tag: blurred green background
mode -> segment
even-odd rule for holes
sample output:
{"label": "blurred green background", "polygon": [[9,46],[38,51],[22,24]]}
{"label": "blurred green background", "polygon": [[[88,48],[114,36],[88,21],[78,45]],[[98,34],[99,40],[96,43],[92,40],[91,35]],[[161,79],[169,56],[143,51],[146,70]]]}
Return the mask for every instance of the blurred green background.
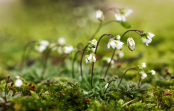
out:
{"label": "blurred green background", "polygon": [[[75,46],[80,42],[84,44],[88,42],[89,38],[95,31],[98,26],[99,22],[95,18],[95,11],[99,9],[103,10],[112,7],[124,8],[133,9],[133,12],[127,19],[132,25],[131,29],[138,29],[142,30],[149,31],[155,34],[152,42],[147,46],[143,43],[140,38],[137,34],[132,32],[130,36],[134,38],[136,45],[136,49],[133,53],[127,48],[126,41],[128,34],[123,39],[124,44],[123,51],[125,55],[124,58],[136,56],[141,52],[143,53],[143,57],[137,63],[145,62],[152,68],[159,71],[167,67],[172,71],[173,69],[174,55],[173,57],[174,50],[173,46],[174,42],[174,25],[173,21],[174,19],[174,15],[173,10],[174,0],[94,0],[96,1],[90,0],[30,0],[0,0],[0,65],[1,69],[8,69],[13,66],[19,66],[21,58],[23,49],[25,45],[28,41],[33,40],[48,40],[51,42],[57,42],[58,38],[63,37],[67,40],[67,44]],[[95,37],[97,40],[102,34],[109,33],[115,35],[119,34],[122,35],[127,29],[123,28],[120,24],[114,22],[102,28],[99,32]],[[109,53],[103,53],[104,51],[100,49],[99,54],[102,55],[111,55],[112,52],[107,51],[107,46],[108,38],[106,37],[102,42],[103,49]],[[105,21],[109,20],[114,19],[114,13],[111,12],[107,14]],[[33,59],[37,54],[38,53],[33,53]]]}

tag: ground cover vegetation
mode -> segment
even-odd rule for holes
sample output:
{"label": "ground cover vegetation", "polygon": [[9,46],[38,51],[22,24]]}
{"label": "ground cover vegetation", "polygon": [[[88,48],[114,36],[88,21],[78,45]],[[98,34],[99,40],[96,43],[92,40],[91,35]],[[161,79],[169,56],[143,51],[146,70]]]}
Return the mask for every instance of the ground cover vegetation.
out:
{"label": "ground cover vegetation", "polygon": [[[174,111],[174,72],[172,63],[173,59],[172,53],[173,49],[169,48],[170,51],[161,47],[168,47],[169,44],[161,46],[163,38],[151,30],[133,29],[133,25],[135,25],[128,21],[134,12],[132,9],[113,6],[111,7],[106,7],[101,4],[100,8],[84,6],[84,2],[75,4],[79,6],[73,6],[71,2],[68,4],[73,9],[73,13],[76,17],[73,22],[67,26],[62,24],[58,28],[55,24],[65,19],[69,20],[73,18],[64,18],[65,8],[61,6],[65,2],[59,2],[55,1],[52,3],[46,1],[40,6],[33,6],[33,1],[25,1],[26,9],[27,11],[32,6],[41,11],[41,15],[46,13],[53,18],[58,18],[58,20],[48,21],[49,17],[42,20],[37,20],[38,27],[32,27],[35,29],[28,29],[22,25],[19,26],[31,31],[28,33],[22,33],[16,29],[16,35],[20,34],[21,39],[15,50],[10,49],[15,43],[7,48],[8,52],[3,54],[0,57],[5,59],[0,62],[0,72],[1,76],[0,89],[0,110],[7,111],[30,111],[35,110],[42,111],[54,110],[52,111],[66,110],[81,111],[85,110],[90,111],[116,111],[151,110],[155,110]],[[56,33],[59,33],[59,37],[52,39],[45,38],[39,39],[34,39],[38,36],[57,36]],[[3,32],[1,41],[9,34],[11,29],[8,29],[4,34]],[[52,8],[46,10],[42,7],[49,3],[50,3]],[[59,14],[55,14],[53,9],[58,8],[62,7]],[[159,60],[158,63],[155,63],[157,56],[164,57]],[[34,19],[30,16],[28,25],[30,26],[30,22]],[[39,13],[29,10],[30,13],[34,13],[33,16]],[[60,37],[64,32],[67,37]],[[4,26],[0,31],[2,33],[6,27]],[[7,46],[7,44],[3,42],[3,47]],[[36,31],[42,32],[42,34],[34,32]],[[16,23],[10,26],[15,27]],[[45,33],[46,29],[50,33]],[[8,53],[12,51],[12,56]],[[25,44],[20,41],[26,41]],[[160,49],[153,50],[158,47]],[[42,29],[37,29],[39,26]],[[166,59],[166,54],[169,54]],[[77,24],[78,28],[72,26],[76,26]],[[106,26],[108,29],[104,30]]]}

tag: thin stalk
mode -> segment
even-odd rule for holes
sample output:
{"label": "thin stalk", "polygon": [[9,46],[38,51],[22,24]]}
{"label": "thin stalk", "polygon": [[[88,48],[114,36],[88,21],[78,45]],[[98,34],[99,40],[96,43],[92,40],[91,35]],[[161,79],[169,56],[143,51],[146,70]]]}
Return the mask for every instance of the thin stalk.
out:
{"label": "thin stalk", "polygon": [[140,87],[141,79],[141,77],[140,77],[138,85],[138,89]]}
{"label": "thin stalk", "polygon": [[74,78],[74,65],[76,58],[77,54],[83,50],[81,49],[79,50],[75,53],[75,54],[72,64],[72,78]]}
{"label": "thin stalk", "polygon": [[54,47],[49,48],[49,49],[46,55],[45,59],[42,73],[41,78],[42,79],[43,79],[43,75],[44,75],[47,67],[47,63],[49,55],[52,49],[58,46],[61,46],[58,44],[56,45],[52,46]]}
{"label": "thin stalk", "polygon": [[133,101],[135,100],[130,100],[132,101],[129,101],[122,105],[121,107],[123,107],[128,104],[132,102]]}
{"label": "thin stalk", "polygon": [[25,59],[25,55],[26,51],[30,44],[38,42],[36,41],[29,41],[25,46],[23,51],[22,58],[20,66],[20,72],[22,75],[22,71]]}
{"label": "thin stalk", "polygon": [[108,85],[106,89],[105,90],[104,94],[105,94],[109,86],[113,80],[111,80]]}
{"label": "thin stalk", "polygon": [[116,49],[117,48],[115,48],[112,55],[111,59],[108,65],[105,73],[104,78],[106,77],[108,71],[111,64],[111,62],[113,59]]}
{"label": "thin stalk", "polygon": [[83,78],[82,66],[82,62],[84,54],[85,51],[88,46],[87,44],[83,50],[80,62],[80,67],[81,77]]}
{"label": "thin stalk", "polygon": [[103,23],[101,20],[100,23],[97,29],[94,33],[90,38],[91,41],[93,38],[94,38],[101,28]]}
{"label": "thin stalk", "polygon": [[123,35],[121,36],[120,41],[122,37],[127,33],[131,31],[137,32],[136,33],[139,32],[138,34],[140,35],[139,33],[141,33],[142,32],[142,30],[136,30],[136,29],[127,30],[126,32],[123,33]]}
{"label": "thin stalk", "polygon": [[118,87],[119,87],[121,83],[124,76],[125,76],[126,72],[132,69],[136,70],[138,69],[135,69],[139,67],[133,67],[135,68],[131,68],[127,69],[121,78],[120,83],[119,81]]}
{"label": "thin stalk", "polygon": [[5,91],[5,95],[4,100],[5,98],[5,103],[7,103],[7,96],[6,98],[7,92],[7,81],[6,79]]}
{"label": "thin stalk", "polygon": [[[97,44],[96,49],[94,53],[95,55],[98,48],[98,44],[99,46],[100,41],[103,37],[107,35],[108,36],[111,38],[115,37],[111,34],[103,34],[99,39]],[[92,69],[91,78],[91,88],[93,88],[92,84],[93,76],[94,63],[93,61],[92,65]]]}

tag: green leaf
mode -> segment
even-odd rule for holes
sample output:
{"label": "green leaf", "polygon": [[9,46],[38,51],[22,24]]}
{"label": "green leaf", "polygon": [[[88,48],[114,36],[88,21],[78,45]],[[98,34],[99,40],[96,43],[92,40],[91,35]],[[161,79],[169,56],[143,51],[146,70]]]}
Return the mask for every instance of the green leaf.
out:
{"label": "green leaf", "polygon": [[129,29],[127,28],[131,28],[131,24],[127,22],[120,22],[120,23],[123,27]]}

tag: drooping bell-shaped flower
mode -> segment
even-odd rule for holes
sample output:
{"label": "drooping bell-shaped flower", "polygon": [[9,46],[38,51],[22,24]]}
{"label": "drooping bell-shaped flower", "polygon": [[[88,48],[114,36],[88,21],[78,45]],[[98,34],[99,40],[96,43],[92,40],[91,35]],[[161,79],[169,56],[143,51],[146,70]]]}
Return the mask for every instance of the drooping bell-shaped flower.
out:
{"label": "drooping bell-shaped flower", "polygon": [[114,38],[110,38],[109,43],[108,42],[107,46],[109,50],[110,46],[114,49],[117,48],[118,49],[122,49],[122,46],[124,43],[118,40],[114,40]]}
{"label": "drooping bell-shaped flower", "polygon": [[135,50],[135,43],[133,39],[134,38],[129,37],[127,40],[127,45],[130,50],[133,51]]}
{"label": "drooping bell-shaped flower", "polygon": [[104,20],[104,16],[102,11],[101,10],[97,10],[96,13],[96,17],[99,21],[103,21]]}

